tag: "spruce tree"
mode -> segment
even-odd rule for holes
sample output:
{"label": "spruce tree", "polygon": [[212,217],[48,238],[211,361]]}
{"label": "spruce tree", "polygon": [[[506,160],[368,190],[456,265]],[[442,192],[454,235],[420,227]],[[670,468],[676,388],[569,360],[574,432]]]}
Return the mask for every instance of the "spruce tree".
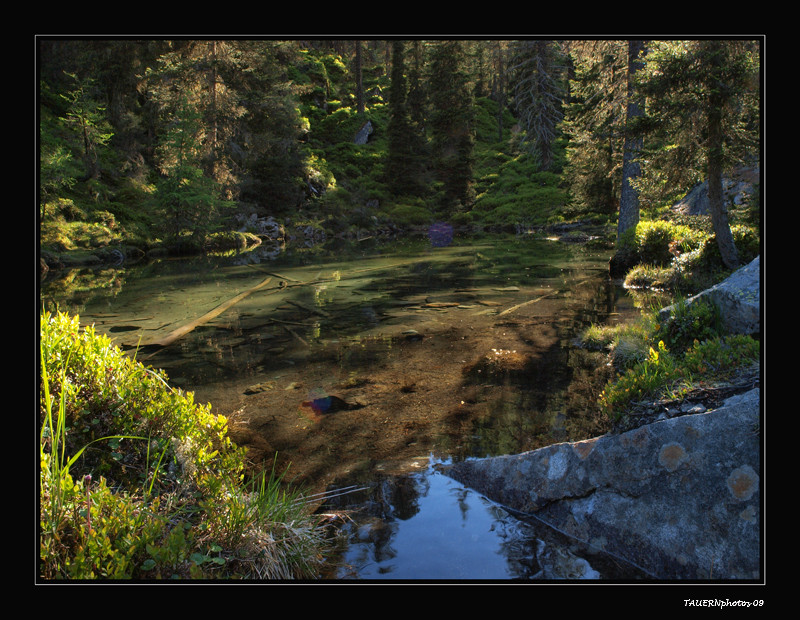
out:
{"label": "spruce tree", "polygon": [[389,104],[388,147],[386,169],[386,182],[392,195],[421,195],[424,191],[424,171],[421,158],[422,140],[415,130],[409,112],[407,102],[407,86],[405,64],[405,46],[403,41],[395,40],[392,44],[392,56],[391,85],[389,95]]}
{"label": "spruce tree", "polygon": [[[757,106],[759,49],[755,41],[711,39],[699,41],[659,41],[652,43],[638,86],[647,97],[647,114],[643,124],[660,148],[655,151],[648,149],[649,170],[645,169],[650,176],[671,177],[697,182],[705,177],[709,185],[709,209],[716,239],[725,267],[735,268],[739,262],[722,193],[722,175],[735,165],[746,163],[753,147],[758,144]],[[694,178],[687,178],[686,172],[694,173]]]}
{"label": "spruce tree", "polygon": [[473,201],[472,192],[474,132],[473,125],[473,95],[463,68],[464,56],[460,41],[440,41],[432,47],[429,82],[431,110],[430,125],[434,168],[441,185],[440,210],[444,218],[471,206]]}
{"label": "spruce tree", "polygon": [[641,57],[644,52],[644,42],[640,40],[630,40],[628,44],[628,87],[625,138],[623,155],[622,178],[620,193],[620,202],[617,237],[618,241],[627,230],[635,227],[639,220],[639,203],[638,194],[634,184],[641,171],[639,159],[642,147],[642,136],[637,133],[633,126],[636,120],[644,114],[638,95],[635,91],[635,74],[642,65]]}
{"label": "spruce tree", "polygon": [[524,140],[529,146],[531,153],[538,158],[540,170],[550,170],[553,158],[553,143],[558,132],[557,127],[563,117],[562,106],[563,95],[562,80],[562,69],[554,42],[543,40],[519,41],[515,46],[511,69],[516,111],[525,132]]}
{"label": "spruce tree", "polygon": [[571,200],[576,210],[611,215],[619,209],[620,185],[622,160],[625,111],[627,97],[626,74],[626,46],[624,41],[576,41],[569,44],[574,74],[570,82],[570,97],[562,127],[569,139],[565,177],[570,188]]}

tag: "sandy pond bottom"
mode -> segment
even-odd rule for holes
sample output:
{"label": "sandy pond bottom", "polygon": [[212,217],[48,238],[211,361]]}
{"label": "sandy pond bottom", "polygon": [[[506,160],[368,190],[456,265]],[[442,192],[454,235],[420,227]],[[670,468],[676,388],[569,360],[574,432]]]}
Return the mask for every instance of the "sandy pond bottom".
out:
{"label": "sandy pond bottom", "polygon": [[[560,441],[581,439],[605,432],[605,422],[591,405],[608,374],[601,359],[575,345],[575,338],[588,324],[622,320],[636,314],[625,294],[607,278],[607,253],[538,240],[505,239],[435,247],[420,241],[396,250],[361,248],[356,258],[299,253],[268,261],[254,254],[216,261],[169,261],[102,277],[115,285],[75,295],[62,288],[63,281],[43,285],[43,298],[80,314],[82,323],[93,323],[146,363],[166,370],[171,384],[195,392],[196,401],[212,403],[212,411],[229,416],[233,441],[247,446],[254,468],[270,467],[277,453],[277,467],[312,492],[347,490],[319,510],[348,510],[347,532],[349,541],[327,579],[449,580],[626,579],[637,576],[629,568],[537,523],[525,523],[434,470],[435,462],[519,452]],[[166,346],[148,346],[264,281],[265,285]]]}

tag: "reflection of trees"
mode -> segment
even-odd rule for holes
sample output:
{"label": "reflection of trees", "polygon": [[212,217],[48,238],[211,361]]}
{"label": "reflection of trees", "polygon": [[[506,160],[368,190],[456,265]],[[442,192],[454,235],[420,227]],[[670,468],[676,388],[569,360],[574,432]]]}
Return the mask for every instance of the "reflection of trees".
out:
{"label": "reflection of trees", "polygon": [[[398,521],[410,520],[420,512],[419,500],[429,492],[430,484],[425,476],[415,475],[401,475],[399,476],[388,476],[368,484],[364,492],[344,494],[330,501],[321,510],[333,509],[338,510],[353,511],[353,522],[349,537],[350,543],[348,563],[357,567],[363,567],[376,562],[381,563],[393,559],[398,553],[392,545],[399,528]],[[343,487],[358,483],[352,480],[341,482]],[[335,490],[329,489],[331,496],[335,496]]]}
{"label": "reflection of trees", "polygon": [[[45,308],[52,311],[56,310],[54,299],[60,300],[58,310],[77,313],[95,298],[100,297],[114,296],[121,290],[126,278],[126,273],[124,269],[72,269],[52,270],[47,273],[47,277],[42,281],[41,296],[42,303],[52,307]],[[63,300],[67,300],[68,309]]]}
{"label": "reflection of trees", "polygon": [[385,489],[387,506],[391,516],[400,520],[408,520],[420,512],[419,498],[427,494],[429,487],[427,479],[416,476],[407,475],[389,479],[382,485]]}

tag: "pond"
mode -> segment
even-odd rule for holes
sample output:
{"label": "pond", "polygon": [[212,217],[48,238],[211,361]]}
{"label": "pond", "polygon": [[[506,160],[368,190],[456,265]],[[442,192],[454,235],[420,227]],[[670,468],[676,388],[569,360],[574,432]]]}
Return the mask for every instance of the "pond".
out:
{"label": "pond", "polygon": [[273,458],[288,480],[328,497],[320,511],[348,510],[347,542],[328,579],[635,579],[633,569],[539,523],[524,522],[436,471],[438,462],[521,452],[561,441],[584,439],[606,432],[605,422],[592,404],[610,372],[601,356],[578,347],[576,339],[589,324],[625,321],[639,314],[627,293],[607,277],[608,251],[529,236],[464,239],[432,236],[385,243],[372,240],[270,251],[270,247],[230,256],[161,260],[132,266],[52,273],[41,283],[42,306],[76,314],[145,364],[164,369],[172,385],[195,393],[195,401],[211,403],[213,412],[229,416],[232,439],[246,448],[257,467],[272,467]]}

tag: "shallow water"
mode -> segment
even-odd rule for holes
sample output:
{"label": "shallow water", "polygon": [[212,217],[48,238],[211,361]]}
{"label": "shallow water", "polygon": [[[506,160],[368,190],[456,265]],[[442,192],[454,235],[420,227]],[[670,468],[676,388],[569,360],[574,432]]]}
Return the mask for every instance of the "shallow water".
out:
{"label": "shallow water", "polygon": [[[236,256],[164,261],[115,269],[74,271],[47,278],[42,285],[42,305],[76,313],[144,363],[166,369],[171,384],[195,392],[196,401],[211,403],[214,411],[242,421],[235,439],[267,460],[278,451],[305,484],[332,490],[353,486],[363,490],[343,495],[321,509],[349,509],[352,519],[345,528],[350,542],[328,579],[624,579],[636,573],[541,525],[519,521],[499,507],[437,472],[434,463],[528,450],[557,441],[580,439],[597,432],[599,420],[584,414],[602,376],[596,359],[575,345],[575,337],[589,324],[624,320],[637,314],[628,296],[606,278],[608,252],[530,238],[505,237],[466,242],[417,239],[390,245],[367,243],[339,247],[295,249],[272,255],[257,251]],[[304,406],[329,393],[340,394],[358,409],[325,416]],[[199,318],[200,322],[164,347],[156,344]]]}

